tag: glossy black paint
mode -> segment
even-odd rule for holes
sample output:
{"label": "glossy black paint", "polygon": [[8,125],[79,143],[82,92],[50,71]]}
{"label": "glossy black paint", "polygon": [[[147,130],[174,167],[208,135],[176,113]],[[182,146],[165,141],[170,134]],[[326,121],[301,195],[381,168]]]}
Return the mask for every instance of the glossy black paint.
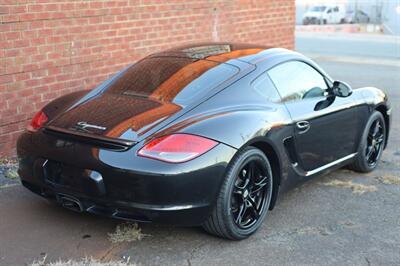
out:
{"label": "glossy black paint", "polygon": [[[299,101],[277,102],[267,100],[254,88],[256,80],[277,65],[292,61],[299,61],[308,64],[324,76],[328,84],[333,84],[333,80],[321,68],[308,58],[290,50],[231,44],[202,44],[197,46],[178,48],[148,57],[183,62],[161,80],[144,80],[142,86],[150,83],[153,90],[141,93],[109,93],[133,82],[127,73],[134,72],[131,67],[122,71],[92,91],[75,92],[55,100],[43,109],[50,119],[45,127],[34,133],[24,132],[18,140],[17,150],[20,161],[19,172],[23,185],[42,196],[54,198],[66,207],[80,211],[86,211],[122,219],[190,225],[199,225],[207,219],[213,207],[228,165],[237,151],[251,145],[261,149],[271,161],[274,178],[274,182],[271,210],[276,200],[278,193],[312,177],[340,167],[351,162],[357,150],[362,132],[371,113],[376,109],[384,114],[388,135],[390,123],[390,107],[386,94],[375,88],[357,88],[348,98],[325,95]],[[185,163],[173,164],[137,156],[137,151],[152,138],[173,133],[186,133],[207,137],[220,143],[216,147],[199,157]],[[176,102],[177,95],[188,88],[208,71],[218,69],[223,63],[236,71],[202,93],[197,99]],[[74,126],[79,120],[107,127],[106,131],[94,131],[83,132]],[[277,95],[274,83],[267,78],[268,88]]]}

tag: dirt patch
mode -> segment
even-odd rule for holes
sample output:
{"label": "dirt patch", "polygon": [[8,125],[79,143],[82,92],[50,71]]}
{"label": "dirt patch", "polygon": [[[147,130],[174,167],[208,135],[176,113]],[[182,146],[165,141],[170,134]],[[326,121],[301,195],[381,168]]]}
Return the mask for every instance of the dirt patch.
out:
{"label": "dirt patch", "polygon": [[381,183],[389,185],[400,185],[400,177],[388,175],[384,175],[384,176],[377,177],[377,178]]}
{"label": "dirt patch", "polygon": [[124,224],[117,225],[115,232],[111,233],[108,234],[109,238],[109,240],[113,243],[129,242],[141,240],[144,237],[149,236],[147,235],[142,233],[137,223],[122,223]]}
{"label": "dirt patch", "polygon": [[350,180],[348,181],[344,181],[336,179],[322,184],[324,185],[334,187],[347,188],[351,189],[353,193],[361,195],[367,192],[373,192],[377,191],[377,190],[376,186],[371,185],[367,185],[356,183]]}
{"label": "dirt patch", "polygon": [[61,260],[53,262],[46,262],[46,258],[44,258],[44,259],[40,261],[36,261],[31,264],[31,266],[134,266],[137,264],[130,263],[129,259],[126,261],[113,261],[103,262],[96,260],[92,258],[87,258],[80,260],[75,260],[61,261]]}
{"label": "dirt patch", "polygon": [[298,235],[315,234],[319,234],[324,236],[331,235],[333,232],[330,230],[326,228],[322,227],[311,227],[307,226],[309,227],[299,228],[291,232]]}

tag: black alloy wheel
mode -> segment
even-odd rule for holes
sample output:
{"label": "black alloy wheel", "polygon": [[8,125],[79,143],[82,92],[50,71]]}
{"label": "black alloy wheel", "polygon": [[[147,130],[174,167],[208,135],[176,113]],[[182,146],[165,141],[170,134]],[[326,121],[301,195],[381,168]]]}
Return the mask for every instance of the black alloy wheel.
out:
{"label": "black alloy wheel", "polygon": [[203,225],[204,229],[210,233],[215,235],[234,240],[240,240],[248,237],[256,231],[261,225],[267,214],[271,201],[273,189],[273,177],[270,163],[268,159],[262,151],[254,147],[247,147],[236,154],[228,167],[227,173],[215,206],[213,211],[209,218]]}
{"label": "black alloy wheel", "polygon": [[375,111],[370,117],[367,123],[363,133],[361,139],[358,151],[354,161],[349,167],[349,168],[358,172],[365,173],[373,171],[377,166],[379,162],[381,156],[386,142],[386,126],[384,118],[381,112]]}
{"label": "black alloy wheel", "polygon": [[239,228],[244,229],[248,229],[256,223],[260,217],[266,205],[269,195],[271,191],[268,187],[268,183],[272,183],[266,170],[261,164],[260,161],[252,160],[242,167],[237,176],[234,187],[232,191],[231,210],[233,219]]}
{"label": "black alloy wheel", "polygon": [[365,154],[367,162],[370,167],[374,167],[377,163],[379,158],[380,158],[383,148],[385,138],[384,125],[383,125],[381,120],[377,118],[371,126],[368,135],[367,142],[367,146],[365,150]]}

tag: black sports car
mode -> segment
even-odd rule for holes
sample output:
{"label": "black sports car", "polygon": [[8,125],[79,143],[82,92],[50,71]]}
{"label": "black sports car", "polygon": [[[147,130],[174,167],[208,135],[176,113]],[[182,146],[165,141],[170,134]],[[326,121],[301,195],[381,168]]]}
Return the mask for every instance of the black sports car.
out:
{"label": "black sports car", "polygon": [[386,95],[381,90],[370,87],[353,90],[346,83],[333,80],[314,62],[298,53],[287,50],[252,45],[213,43],[179,48],[153,54],[130,66],[91,91],[79,91],[54,100],[35,115],[27,130],[18,140],[19,172],[23,186],[40,195],[54,199],[65,208],[134,221],[170,223],[180,225],[201,225],[210,233],[231,239],[243,239],[255,232],[276,203],[279,193],[313,177],[347,165],[358,172],[371,172],[377,165],[388,139],[391,109]]}

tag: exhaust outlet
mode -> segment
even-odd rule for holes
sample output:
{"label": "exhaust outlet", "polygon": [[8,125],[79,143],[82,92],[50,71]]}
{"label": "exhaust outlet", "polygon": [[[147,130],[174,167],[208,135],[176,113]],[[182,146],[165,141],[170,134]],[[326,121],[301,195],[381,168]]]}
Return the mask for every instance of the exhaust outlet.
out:
{"label": "exhaust outlet", "polygon": [[83,208],[82,205],[79,200],[73,197],[65,195],[59,195],[61,194],[57,195],[58,201],[64,208],[77,212],[83,212]]}

